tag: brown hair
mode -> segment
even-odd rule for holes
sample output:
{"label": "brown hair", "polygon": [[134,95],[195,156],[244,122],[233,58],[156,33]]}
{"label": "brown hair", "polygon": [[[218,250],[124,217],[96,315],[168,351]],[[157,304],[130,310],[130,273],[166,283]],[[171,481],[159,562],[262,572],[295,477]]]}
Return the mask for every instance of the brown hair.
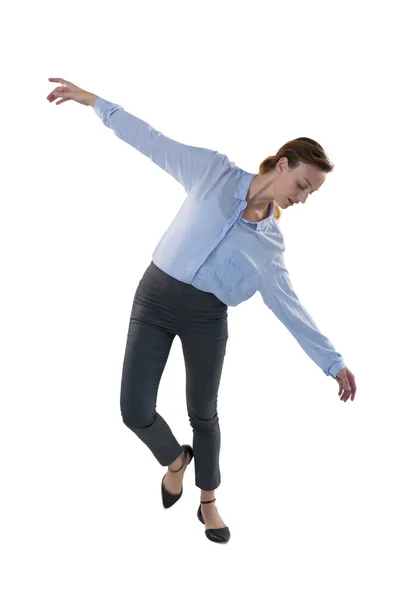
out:
{"label": "brown hair", "polygon": [[[335,166],[329,160],[322,146],[312,139],[305,137],[300,137],[285,143],[279,150],[276,155],[267,157],[260,165],[259,170],[259,174],[263,174],[274,169],[279,160],[283,157],[287,157],[289,167],[294,168],[298,166],[300,161],[317,167],[323,172],[328,173],[332,171]],[[279,221],[281,214],[280,208],[274,199],[275,210],[274,215],[277,221]]]}

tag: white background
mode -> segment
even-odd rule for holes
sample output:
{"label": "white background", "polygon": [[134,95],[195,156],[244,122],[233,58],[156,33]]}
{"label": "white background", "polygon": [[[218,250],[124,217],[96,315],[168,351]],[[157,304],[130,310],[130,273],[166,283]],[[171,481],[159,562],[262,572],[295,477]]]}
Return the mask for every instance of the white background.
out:
{"label": "white background", "polygon": [[[3,553],[0,595],[5,599],[84,600],[147,598],[199,599],[246,594],[250,599],[399,599],[399,399],[399,302],[398,63],[399,45],[394,3],[249,2],[24,2],[7,9],[2,25],[2,104],[1,249],[2,262],[1,329],[1,548]],[[258,174],[259,163],[290,139],[306,135],[321,143],[336,168],[307,202],[282,211],[280,226],[286,242],[285,259],[296,294],[356,377],[356,400],[340,401],[338,382],[324,375],[257,295],[228,311],[229,339],[219,394],[222,483],[216,491],[218,511],[232,533],[228,546],[210,542],[196,516],[201,491],[194,484],[193,461],[185,473],[183,498],[169,510],[162,508],[160,484],[166,470],[121,420],[119,398],[123,359],[133,296],[154,249],[185,199],[185,190],[173,178],[107,129],[92,109],[70,101],[57,106],[45,99],[55,86],[48,77],[62,77],[142,118],[162,133],[181,142],[220,151],[245,170]],[[186,409],[184,364],[180,339],[176,337],[161,381],[157,408],[182,444],[193,442]]]}

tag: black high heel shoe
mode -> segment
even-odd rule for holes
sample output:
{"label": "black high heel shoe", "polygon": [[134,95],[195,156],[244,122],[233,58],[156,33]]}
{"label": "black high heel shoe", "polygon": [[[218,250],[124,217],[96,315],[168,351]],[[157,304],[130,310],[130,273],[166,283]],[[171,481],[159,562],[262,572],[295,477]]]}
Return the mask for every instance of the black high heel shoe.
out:
{"label": "black high heel shoe", "polygon": [[[175,504],[181,497],[183,492],[183,486],[179,494],[172,494],[165,489],[163,483],[166,473],[161,481],[162,500],[164,508],[169,508]],[[168,470],[175,473],[180,471],[184,467],[186,463],[187,455],[189,455],[190,459],[186,466],[189,465],[194,455],[192,447],[189,445],[181,445],[184,452],[184,459],[181,467],[176,470],[171,469],[168,465]]]}
{"label": "black high heel shoe", "polygon": [[[230,531],[228,527],[224,527],[222,528],[210,529],[206,529],[205,532],[206,535],[209,540],[219,543],[227,543],[230,538]],[[213,500],[205,501],[201,501],[199,508],[197,512],[197,515],[201,523],[205,524],[202,516],[201,509],[201,504],[210,503],[214,502],[216,499],[215,497]]]}

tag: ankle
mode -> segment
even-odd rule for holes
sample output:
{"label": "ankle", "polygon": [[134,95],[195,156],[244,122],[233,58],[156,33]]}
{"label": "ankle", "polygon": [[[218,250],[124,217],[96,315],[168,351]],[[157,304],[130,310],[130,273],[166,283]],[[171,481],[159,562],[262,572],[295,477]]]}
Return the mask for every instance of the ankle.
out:
{"label": "ankle", "polygon": [[203,490],[201,491],[200,500],[202,502],[208,502],[210,503],[201,505],[204,506],[213,506],[214,502],[209,502],[209,501],[215,500],[215,494],[214,490],[212,491],[207,491]]}
{"label": "ankle", "polygon": [[[173,469],[171,470],[176,471],[181,467],[183,467],[184,462],[185,458],[185,454],[183,451],[169,466],[168,464],[168,469]],[[171,473],[174,474],[176,473]]]}

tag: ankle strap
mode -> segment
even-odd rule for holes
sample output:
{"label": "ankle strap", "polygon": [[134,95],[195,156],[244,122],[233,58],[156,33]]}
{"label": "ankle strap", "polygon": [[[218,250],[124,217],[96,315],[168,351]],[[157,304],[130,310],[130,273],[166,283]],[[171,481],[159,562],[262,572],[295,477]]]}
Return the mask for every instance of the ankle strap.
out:
{"label": "ankle strap", "polygon": [[207,503],[211,503],[216,501],[216,498],[212,499],[214,500],[205,501],[201,501],[200,500],[201,504]]}

